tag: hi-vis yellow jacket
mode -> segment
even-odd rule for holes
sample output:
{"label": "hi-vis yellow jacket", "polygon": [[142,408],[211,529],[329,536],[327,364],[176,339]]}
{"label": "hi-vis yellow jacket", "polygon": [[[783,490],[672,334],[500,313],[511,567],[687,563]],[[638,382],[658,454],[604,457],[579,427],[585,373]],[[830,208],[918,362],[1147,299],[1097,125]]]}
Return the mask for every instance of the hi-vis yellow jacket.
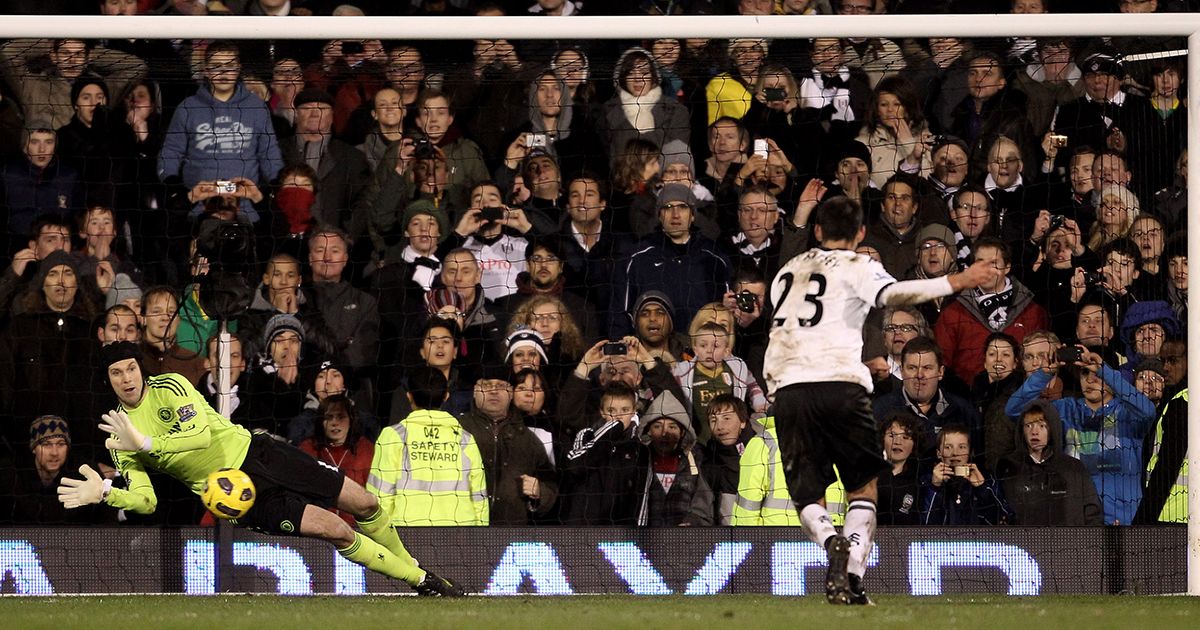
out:
{"label": "hi-vis yellow jacket", "polygon": [[[788,491],[778,441],[774,416],[763,418],[763,432],[748,442],[740,460],[739,485],[731,522],[735,526],[801,526],[800,518]],[[845,493],[839,478],[826,489],[826,506],[834,525],[844,524]]]}
{"label": "hi-vis yellow jacket", "polygon": [[[1188,460],[1184,457],[1168,496],[1157,519],[1160,522],[1187,523],[1189,515],[1188,502]],[[1163,419],[1171,403],[1180,400],[1186,405],[1189,401],[1188,389],[1184,388],[1164,408],[1163,413],[1158,420],[1152,454],[1147,467],[1147,479],[1158,465],[1159,455],[1163,439]]]}
{"label": "hi-vis yellow jacket", "polygon": [[416,410],[399,423],[383,429],[377,442],[367,485],[367,490],[378,497],[382,508],[389,512],[393,526],[485,526],[489,524],[486,479],[481,456],[473,436],[463,429],[455,417],[441,410]]}

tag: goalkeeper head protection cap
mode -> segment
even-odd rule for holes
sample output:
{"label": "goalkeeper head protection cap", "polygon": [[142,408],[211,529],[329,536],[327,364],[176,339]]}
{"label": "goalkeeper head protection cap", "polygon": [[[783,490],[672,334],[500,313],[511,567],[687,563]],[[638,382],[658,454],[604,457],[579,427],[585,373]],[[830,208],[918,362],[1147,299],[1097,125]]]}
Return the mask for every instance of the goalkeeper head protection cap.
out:
{"label": "goalkeeper head protection cap", "polygon": [[[101,362],[105,370],[114,363],[129,359],[133,359],[137,361],[139,368],[143,367],[143,355],[138,345],[128,341],[118,341],[106,345],[101,348]],[[145,372],[143,368],[143,378],[145,378]]]}

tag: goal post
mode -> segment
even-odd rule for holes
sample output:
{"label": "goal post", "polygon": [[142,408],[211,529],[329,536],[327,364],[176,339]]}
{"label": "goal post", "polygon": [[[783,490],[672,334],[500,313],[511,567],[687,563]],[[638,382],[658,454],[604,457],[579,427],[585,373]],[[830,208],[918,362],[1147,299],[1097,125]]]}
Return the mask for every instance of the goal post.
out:
{"label": "goal post", "polygon": [[[6,16],[0,22],[0,39],[25,38],[145,38],[149,34],[156,39],[229,39],[238,40],[293,39],[323,40],[344,39],[422,40],[489,39],[625,40],[661,37],[681,38],[930,37],[1008,37],[1187,36],[1187,106],[1191,113],[1200,112],[1200,13],[1165,14],[951,15],[839,16],[735,16],[615,17],[587,16],[556,20],[539,17],[388,17],[364,19],[352,17],[204,17],[158,16],[109,17],[83,16]],[[1187,594],[1200,596],[1200,517],[1200,488],[1194,483],[1189,491],[1188,558]],[[1188,467],[1200,472],[1200,404],[1189,407]],[[1187,208],[1200,208],[1200,160],[1188,162]],[[1188,373],[1200,375],[1200,335],[1188,336]],[[1193,290],[1188,299],[1189,329],[1200,332],[1200,290]],[[1187,147],[1200,147],[1200,122],[1193,119],[1188,129]],[[1189,259],[1200,260],[1200,239],[1193,235],[1186,246]]]}

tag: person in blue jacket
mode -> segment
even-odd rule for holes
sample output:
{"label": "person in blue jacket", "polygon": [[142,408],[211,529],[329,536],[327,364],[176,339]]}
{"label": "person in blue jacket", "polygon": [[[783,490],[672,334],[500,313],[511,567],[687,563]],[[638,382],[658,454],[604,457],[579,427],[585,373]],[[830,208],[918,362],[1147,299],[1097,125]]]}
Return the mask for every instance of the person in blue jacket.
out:
{"label": "person in blue jacket", "polygon": [[[284,165],[274,131],[270,113],[264,101],[249,91],[240,81],[240,58],[237,46],[230,42],[214,42],[206,49],[204,73],[206,84],[177,108],[165,135],[158,161],[158,177],[167,184],[179,180],[188,190],[188,201],[193,204],[190,216],[198,216],[205,200],[218,196],[230,196],[238,199],[241,213],[253,223],[258,223],[259,215],[253,205],[263,201],[262,191]],[[216,182],[232,182],[233,190],[222,190]]]}
{"label": "person in blue jacket", "polygon": [[[1105,524],[1130,525],[1142,498],[1141,474],[1143,441],[1154,421],[1155,405],[1115,370],[1104,364],[1100,355],[1076,345],[1082,351],[1081,359],[1073,364],[1078,377],[1081,397],[1065,398],[1052,402],[1064,424],[1066,453],[1082,461],[1092,477],[1103,506]],[[1040,394],[1061,363],[1056,361],[1031,373],[1019,390],[1012,395],[1005,407],[1005,413],[1016,421]]]}

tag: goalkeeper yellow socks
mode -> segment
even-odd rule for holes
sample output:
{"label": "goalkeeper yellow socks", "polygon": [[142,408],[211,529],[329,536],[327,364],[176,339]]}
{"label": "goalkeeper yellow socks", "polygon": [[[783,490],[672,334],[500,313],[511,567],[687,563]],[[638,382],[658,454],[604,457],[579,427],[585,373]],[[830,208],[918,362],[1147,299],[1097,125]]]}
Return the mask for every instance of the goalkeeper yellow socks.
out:
{"label": "goalkeeper yellow socks", "polygon": [[339,548],[337,552],[350,561],[363,566],[375,572],[403,581],[413,587],[425,579],[425,571],[419,568],[415,563],[405,562],[378,543],[356,532],[354,542],[348,547],[343,549]]}
{"label": "goalkeeper yellow socks", "polygon": [[370,539],[381,545],[402,561],[408,564],[417,565],[417,561],[407,551],[391,523],[390,515],[380,506],[373,515],[357,522],[363,533]]}

